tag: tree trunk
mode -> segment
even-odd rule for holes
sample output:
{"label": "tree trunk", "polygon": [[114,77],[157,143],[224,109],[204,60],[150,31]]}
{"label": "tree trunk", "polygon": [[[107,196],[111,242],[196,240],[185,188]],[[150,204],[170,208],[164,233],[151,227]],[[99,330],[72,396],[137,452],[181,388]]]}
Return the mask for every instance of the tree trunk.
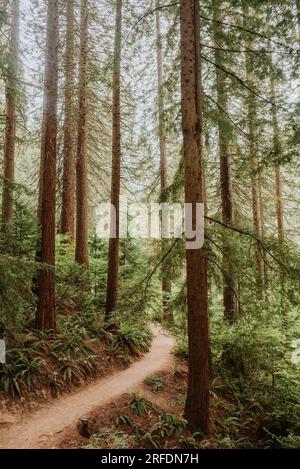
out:
{"label": "tree trunk", "polygon": [[74,150],[73,140],[74,130],[73,120],[74,116],[73,94],[74,92],[74,48],[74,0],[68,0],[67,5],[66,47],[65,60],[65,110],[64,133],[64,159],[63,182],[62,204],[61,223],[61,233],[68,236],[69,242],[73,242],[74,238],[74,179],[75,173]]}
{"label": "tree trunk", "polygon": [[[258,173],[257,150],[257,146],[256,141],[257,137],[256,132],[257,114],[256,109],[256,100],[254,94],[249,90],[247,99],[248,111],[248,125],[250,154],[251,176],[252,206],[253,224],[257,237],[262,237],[262,223],[260,213],[259,175]],[[256,251],[257,279],[256,281],[258,298],[263,301],[265,300],[264,284],[264,262],[262,257],[260,248],[256,245]],[[246,70],[247,82],[251,83],[254,72],[252,59],[249,53],[246,53]],[[247,49],[252,49],[252,44],[248,42]]]}
{"label": "tree trunk", "polygon": [[[261,175],[258,180],[259,194],[259,208],[261,224],[261,235],[262,239],[264,239],[266,235],[265,220],[265,211],[263,193],[262,184],[262,180]],[[268,282],[269,272],[268,265],[266,261],[265,257],[263,257],[264,280],[264,297],[266,301],[268,297],[268,291],[267,293],[268,286]]]}
{"label": "tree trunk", "polygon": [[[158,102],[159,124],[159,134],[160,156],[160,171],[161,193],[161,202],[163,203],[167,202],[166,193],[168,186],[167,161],[166,135],[165,131],[164,112],[163,80],[163,62],[161,38],[160,17],[159,12],[160,0],[156,0],[157,11],[156,9],[156,32],[157,54],[157,66],[158,88]],[[168,304],[168,299],[171,292],[171,283],[166,273],[167,267],[166,263],[163,263],[162,268],[162,284],[163,306],[163,317],[164,321],[169,322],[171,321],[171,313]],[[169,224],[168,217],[163,217],[162,233],[169,233]],[[166,240],[162,240],[162,253],[163,255],[168,246],[168,242]]]}
{"label": "tree trunk", "polygon": [[[283,203],[282,194],[282,183],[280,163],[279,164],[281,153],[281,147],[279,135],[279,130],[277,114],[277,110],[275,104],[272,107],[272,120],[273,142],[273,148],[275,163],[275,178],[276,200],[276,208],[277,228],[278,238],[282,243],[285,237],[284,230]],[[275,84],[273,74],[273,66],[272,66],[270,75],[271,81],[271,98],[273,103],[277,102],[276,101],[276,95]]]}
{"label": "tree trunk", "polygon": [[76,243],[75,259],[80,265],[88,266],[88,183],[87,179],[88,175],[87,136],[87,82],[88,60],[88,0],[81,0],[80,33],[80,60],[79,83],[79,102],[77,156],[76,165]]}
{"label": "tree trunk", "polygon": [[300,0],[296,0],[297,16],[297,35],[299,46],[300,44]]}
{"label": "tree trunk", "polygon": [[[184,156],[185,182],[185,202],[192,204],[194,212],[193,219],[193,225],[195,226],[196,203],[203,203],[202,147],[201,79],[200,72],[201,68],[200,57],[200,17],[198,0],[181,0],[180,4],[181,26],[181,82],[182,104],[182,121]],[[186,249],[187,275],[188,330],[189,344],[189,371],[187,395],[185,413],[189,428],[193,432],[199,431],[207,435],[209,430],[209,334],[208,309],[207,268],[205,250],[201,249]]]}
{"label": "tree trunk", "polygon": [[121,134],[120,111],[120,80],[121,58],[122,30],[122,0],[116,0],[116,7],[115,34],[114,57],[113,86],[113,97],[112,110],[113,114],[112,141],[112,170],[111,193],[111,203],[115,210],[115,220],[112,212],[111,214],[110,229],[108,272],[106,306],[106,321],[110,320],[113,312],[116,311],[118,295],[119,271],[119,250],[120,240],[119,236],[120,182],[121,158]]}
{"label": "tree trunk", "polygon": [[[231,163],[231,158],[229,148],[229,140],[231,131],[227,116],[224,117],[223,111],[227,112],[228,108],[228,99],[226,85],[226,76],[221,69],[223,66],[223,52],[216,48],[221,47],[220,42],[222,32],[220,26],[219,19],[219,2],[216,2],[214,13],[215,25],[215,41],[216,49],[215,54],[216,74],[217,100],[219,110],[218,111],[219,116],[218,121],[219,143],[220,169],[221,203],[222,201],[222,219],[225,224],[233,225],[233,205],[232,186]],[[231,258],[231,248],[228,238],[224,240],[224,245],[223,249],[224,253],[223,260],[225,275],[224,282],[223,297],[224,311],[225,319],[232,324],[236,318],[237,309],[235,293],[235,283]]]}
{"label": "tree trunk", "polygon": [[57,138],[57,90],[58,68],[58,0],[48,0],[47,27],[46,58],[45,73],[44,96],[44,116],[43,143],[44,147],[42,151],[43,156],[42,183],[41,206],[41,244],[40,259],[43,264],[47,264],[47,268],[41,269],[38,276],[38,303],[36,317],[36,327],[43,331],[56,329],[55,292],[55,234],[56,230],[55,219],[56,189],[56,156],[57,152],[56,148]]}
{"label": "tree trunk", "polygon": [[13,216],[13,188],[15,168],[15,151],[16,135],[17,113],[16,105],[17,97],[19,58],[20,8],[20,4],[19,0],[13,0],[12,5],[11,28],[8,61],[9,59],[7,76],[5,88],[6,102],[6,123],[5,138],[4,161],[4,175],[2,201],[2,220],[4,224],[10,222]]}

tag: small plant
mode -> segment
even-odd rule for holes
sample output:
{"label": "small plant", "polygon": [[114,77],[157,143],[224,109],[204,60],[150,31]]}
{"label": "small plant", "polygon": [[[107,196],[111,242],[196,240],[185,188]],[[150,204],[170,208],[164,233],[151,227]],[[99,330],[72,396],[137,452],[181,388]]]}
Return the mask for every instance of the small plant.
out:
{"label": "small plant", "polygon": [[124,353],[126,353],[130,356],[134,357],[139,356],[143,353],[148,352],[151,338],[151,331],[146,327],[142,328],[135,324],[130,324],[126,322],[120,323],[120,325],[113,339],[112,346],[112,352],[116,353],[121,350]]}
{"label": "small plant", "polygon": [[117,430],[111,427],[109,428],[103,428],[100,432],[93,435],[90,439],[88,444],[82,448],[87,449],[107,449],[111,448],[118,449],[127,449],[133,447],[135,442],[134,437],[121,430]]}
{"label": "small plant", "polygon": [[176,339],[176,343],[174,351],[175,355],[186,360],[188,359],[188,340],[186,332],[180,332],[179,334],[178,332]]}
{"label": "small plant", "polygon": [[167,440],[175,435],[178,439],[178,437],[186,426],[186,421],[172,414],[164,413],[160,415],[158,420],[148,432],[144,435],[143,440],[147,443],[156,449],[162,448],[163,442],[165,445]]}
{"label": "small plant", "polygon": [[121,413],[119,413],[116,418],[116,424],[117,426],[122,425],[127,425],[133,428],[135,428],[135,424],[132,418],[129,416],[125,414]]}
{"label": "small plant", "polygon": [[154,375],[146,378],[145,377],[144,383],[151,388],[153,392],[157,392],[161,390],[163,385],[161,376]]}
{"label": "small plant", "polygon": [[149,410],[153,409],[153,404],[147,400],[135,394],[133,394],[133,396],[130,402],[130,406],[133,412],[137,415],[141,417],[146,415]]}

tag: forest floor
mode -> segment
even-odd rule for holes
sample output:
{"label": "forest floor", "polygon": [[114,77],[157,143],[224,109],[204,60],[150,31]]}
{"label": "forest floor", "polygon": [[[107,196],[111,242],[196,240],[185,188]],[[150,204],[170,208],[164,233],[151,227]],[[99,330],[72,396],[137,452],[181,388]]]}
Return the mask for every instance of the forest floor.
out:
{"label": "forest floor", "polygon": [[144,357],[125,370],[118,372],[106,378],[97,381],[68,395],[62,397],[42,406],[34,413],[25,413],[18,422],[0,426],[0,448],[4,449],[15,448],[21,449],[42,448],[55,448],[59,442],[75,431],[77,423],[82,416],[89,415],[101,407],[117,399],[125,393],[133,391],[150,375],[159,371],[171,369],[173,363],[172,350],[174,346],[174,338],[168,335],[156,326],[152,326],[153,338],[150,350]]}

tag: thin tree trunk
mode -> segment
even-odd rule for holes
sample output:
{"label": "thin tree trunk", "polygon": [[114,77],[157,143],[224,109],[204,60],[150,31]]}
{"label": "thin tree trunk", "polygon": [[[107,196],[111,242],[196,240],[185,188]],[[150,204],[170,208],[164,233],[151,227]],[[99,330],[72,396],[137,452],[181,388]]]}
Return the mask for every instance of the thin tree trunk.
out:
{"label": "thin tree trunk", "polygon": [[[256,138],[257,140],[256,129],[257,116],[256,107],[256,100],[251,90],[248,94],[247,105],[248,103],[248,121],[250,153],[251,178],[253,224],[255,231],[258,237],[262,237],[262,223],[260,213],[259,175],[258,173],[257,150]],[[258,298],[263,301],[265,300],[264,285],[264,264],[260,249],[257,245],[256,250],[257,280],[257,290]],[[251,78],[254,72],[253,67],[252,59],[248,53],[246,55],[246,71],[247,81],[251,83]],[[250,43],[247,44],[247,50],[252,48]]]}
{"label": "thin tree trunk", "polygon": [[[156,0],[157,11],[156,9],[156,32],[157,54],[157,65],[158,87],[158,102],[159,124],[160,163],[161,200],[162,203],[167,202],[166,197],[166,193],[168,186],[167,161],[167,155],[166,138],[164,116],[163,76],[163,62],[161,38],[160,17],[159,12],[160,0]],[[163,319],[167,322],[171,322],[171,313],[168,304],[168,299],[171,292],[171,283],[166,272],[166,266],[165,262],[162,266],[162,283],[163,305]],[[162,233],[168,233],[169,229],[169,222],[168,217],[163,217]],[[162,252],[164,253],[169,243],[163,240],[162,243]]]}
{"label": "thin tree trunk", "polygon": [[[262,181],[261,174],[258,180],[259,194],[259,208],[261,224],[261,235],[262,239],[264,239],[266,235],[265,220],[265,211],[263,193],[262,185]],[[266,258],[263,258],[264,278],[264,290],[265,300],[267,300],[268,296],[268,291],[267,293],[268,286],[268,282],[269,272],[268,265],[265,259]]]}
{"label": "thin tree trunk", "polygon": [[[40,164],[39,174],[38,189],[38,200],[37,213],[38,225],[40,228],[41,224],[42,202],[43,182],[43,170],[44,164],[45,132],[45,117],[46,109],[45,94],[44,92],[43,103],[42,123],[41,128],[41,141]],[[36,260],[38,261],[40,256],[39,253],[39,248],[38,246],[36,253]]]}
{"label": "thin tree trunk", "polygon": [[78,263],[85,266],[89,265],[88,264],[88,174],[87,136],[87,82],[88,60],[88,0],[81,0],[80,31],[80,61],[79,84],[79,105],[77,147],[76,174],[76,247],[75,258]]}
{"label": "thin tree trunk", "polygon": [[[232,186],[231,163],[231,158],[229,148],[230,128],[227,117],[224,117],[223,111],[227,112],[228,108],[228,99],[226,85],[226,76],[221,69],[223,66],[223,52],[217,49],[220,45],[220,36],[222,32],[220,27],[218,10],[219,2],[216,2],[214,13],[215,25],[215,39],[216,49],[215,54],[216,72],[217,100],[219,111],[218,127],[219,135],[220,176],[221,195],[222,207],[222,218],[224,223],[229,225],[233,223],[233,205]],[[236,310],[235,283],[231,258],[231,247],[228,239],[225,239],[223,248],[224,254],[223,263],[226,274],[224,280],[223,299],[225,319],[232,324],[236,318]]]}
{"label": "thin tree trunk", "polygon": [[[181,75],[182,109],[182,120],[185,178],[185,202],[192,204],[194,210],[193,223],[195,227],[195,212],[197,203],[203,203],[202,147],[201,82],[200,72],[201,68],[200,57],[200,17],[198,0],[181,0],[180,4],[181,24]],[[199,431],[205,434],[209,432],[209,338],[208,305],[207,270],[205,249],[186,249],[187,275],[188,331],[189,343],[189,374],[185,415],[187,419],[189,428],[193,432]]]}
{"label": "thin tree trunk", "polygon": [[16,106],[18,90],[19,47],[20,21],[20,4],[19,0],[13,0],[12,5],[11,30],[10,36],[9,53],[8,59],[9,59],[7,76],[5,89],[6,101],[6,123],[5,138],[4,161],[4,175],[2,201],[2,220],[4,224],[10,222],[13,216],[13,188],[15,168],[15,150],[16,136],[17,114]]}
{"label": "thin tree trunk", "polygon": [[[275,104],[272,107],[272,120],[273,142],[273,149],[275,161],[275,181],[276,203],[276,208],[277,228],[278,238],[282,243],[285,237],[284,228],[283,206],[282,189],[282,181],[280,164],[279,162],[281,154],[281,147],[279,135],[279,128],[278,123],[277,110]],[[271,83],[271,98],[273,103],[277,102],[276,101],[276,95],[275,84],[273,74],[273,65],[270,73]]]}
{"label": "thin tree trunk", "polygon": [[111,193],[111,203],[115,211],[115,218],[111,212],[110,231],[108,268],[106,307],[106,321],[110,320],[113,312],[116,310],[118,297],[119,269],[119,248],[120,244],[119,231],[120,205],[120,181],[121,159],[121,134],[120,111],[120,81],[121,59],[122,31],[122,0],[116,0],[116,7],[115,34],[114,57],[113,86],[113,97],[112,110],[113,114],[112,141],[112,170]]}
{"label": "thin tree trunk", "polygon": [[64,159],[63,182],[62,204],[61,223],[61,233],[68,236],[69,242],[73,242],[74,238],[74,182],[75,172],[74,149],[73,141],[74,131],[74,127],[73,123],[74,113],[73,97],[74,89],[74,29],[74,0],[68,0],[67,5],[67,17],[66,40],[65,67],[65,110],[64,133]]}
{"label": "thin tree trunk", "polygon": [[43,142],[44,148],[42,152],[43,156],[41,207],[41,245],[40,260],[49,267],[40,270],[38,277],[38,303],[36,317],[36,327],[43,331],[56,329],[55,292],[55,234],[56,230],[55,219],[56,189],[56,158],[57,152],[56,148],[57,138],[57,90],[58,68],[58,0],[48,0],[46,57],[44,95],[44,117]]}
{"label": "thin tree trunk", "polygon": [[300,0],[296,0],[297,17],[297,36],[299,44],[300,46]]}

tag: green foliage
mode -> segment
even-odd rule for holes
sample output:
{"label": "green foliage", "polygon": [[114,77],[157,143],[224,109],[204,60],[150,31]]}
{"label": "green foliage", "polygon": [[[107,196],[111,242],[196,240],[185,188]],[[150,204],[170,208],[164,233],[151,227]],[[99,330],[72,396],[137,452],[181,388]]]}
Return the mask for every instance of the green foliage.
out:
{"label": "green foliage", "polygon": [[153,407],[152,403],[140,396],[134,393],[130,402],[130,406],[133,412],[137,415],[141,417],[146,415],[149,410],[153,408]]}
{"label": "green foliage", "polygon": [[175,355],[181,358],[186,359],[188,358],[188,339],[187,334],[185,330],[181,330],[177,332],[176,337],[176,344],[174,350]]}
{"label": "green foliage", "polygon": [[146,378],[145,377],[144,383],[152,389],[152,391],[157,392],[161,390],[163,386],[162,378],[160,376],[154,375]]}
{"label": "green foliage", "polygon": [[117,449],[126,449],[131,448],[134,444],[134,437],[129,435],[125,432],[120,430],[113,429],[110,427],[108,428],[104,428],[99,432],[93,435],[89,440],[89,444],[83,447],[85,449],[108,449],[112,448]]}
{"label": "green foliage", "polygon": [[58,311],[68,315],[79,311],[83,311],[89,302],[91,297],[90,284],[90,271],[76,263],[74,259],[75,255],[74,246],[66,242],[67,238],[63,236],[56,236],[56,267],[57,289],[57,303]]}
{"label": "green foliage", "polygon": [[96,356],[89,347],[85,335],[85,331],[81,329],[69,330],[68,334],[64,335],[59,334],[54,338],[49,334],[43,334],[37,331],[24,334],[16,334],[7,332],[5,337],[7,346],[6,364],[1,366],[0,375],[0,388],[5,394],[19,397],[29,392],[36,391],[44,386],[49,387],[52,391],[57,392],[61,388],[79,384],[83,380],[95,373],[97,366]]}
{"label": "green foliage", "polygon": [[174,436],[178,438],[180,434],[186,425],[186,421],[175,416],[174,414],[164,413],[159,416],[158,420],[143,437],[143,440],[146,445],[156,449],[165,447],[166,441]]}
{"label": "green foliage", "polygon": [[143,328],[140,324],[136,324],[129,322],[121,322],[116,332],[112,337],[111,349],[113,353],[118,354],[118,353],[125,354],[132,357],[140,356],[143,352],[144,353],[148,351],[152,335],[150,329],[144,325]]}
{"label": "green foliage", "polygon": [[[239,437],[250,422],[259,427],[259,444],[263,447],[277,447],[283,445],[286,438],[286,444],[297,444],[297,439],[294,435],[299,434],[300,400],[300,370],[299,365],[293,363],[292,358],[293,349],[292,345],[293,339],[299,330],[299,315],[292,309],[284,319],[273,311],[271,316],[266,309],[263,317],[259,314],[252,312],[233,325],[226,324],[221,319],[217,310],[213,315],[212,340],[213,366],[215,378],[212,384],[219,394],[226,396],[231,395],[235,406],[231,412],[230,418],[223,422],[224,429],[219,442],[221,447],[243,447],[247,446],[244,440],[239,441]],[[218,377],[222,377],[225,386],[218,387]],[[290,328],[285,325],[293,318],[293,324]]]}
{"label": "green foliage", "polygon": [[33,297],[31,291],[32,276],[35,268],[34,261],[34,257],[37,240],[37,230],[36,221],[32,213],[32,208],[29,202],[29,193],[21,185],[14,185],[14,215],[13,220],[0,231],[0,331],[7,325],[22,325],[27,319],[33,304]]}

